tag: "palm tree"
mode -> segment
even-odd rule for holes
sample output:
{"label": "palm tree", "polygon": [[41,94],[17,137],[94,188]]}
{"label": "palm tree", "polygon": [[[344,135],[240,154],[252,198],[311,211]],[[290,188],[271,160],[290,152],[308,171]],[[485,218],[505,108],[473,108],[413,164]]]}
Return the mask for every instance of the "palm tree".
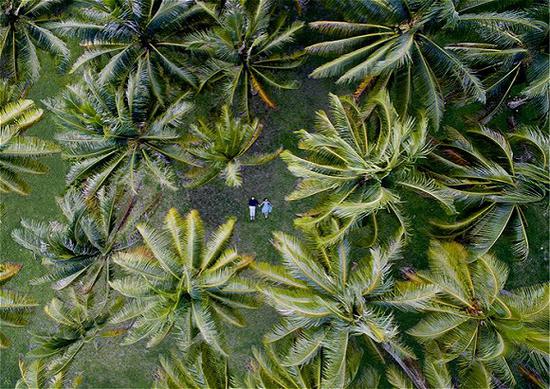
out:
{"label": "palm tree", "polygon": [[65,217],[65,222],[58,221],[47,223],[22,220],[22,228],[12,230],[12,237],[19,244],[30,251],[44,263],[49,264],[51,269],[49,273],[31,282],[35,284],[52,282],[52,289],[59,290],[79,284],[82,293],[89,293],[93,288],[100,295],[107,299],[109,290],[108,282],[112,275],[113,258],[117,253],[130,247],[137,239],[129,234],[137,222],[137,218],[144,215],[140,212],[136,212],[136,196],[129,198],[124,196],[121,189],[110,188],[108,192],[102,188],[93,199],[85,199],[81,193],[70,189],[62,198],[58,198],[57,202]]}
{"label": "palm tree", "polygon": [[232,388],[234,379],[231,375],[227,358],[221,356],[209,347],[202,344],[195,345],[184,354],[172,352],[170,357],[161,355],[160,360],[160,366],[156,373],[156,377],[154,385],[154,389],[173,389],[182,388],[191,389],[214,388]]}
{"label": "palm tree", "polygon": [[272,72],[297,68],[301,63],[301,53],[285,54],[283,50],[294,41],[295,35],[304,25],[297,22],[286,28],[282,20],[273,26],[270,14],[271,10],[270,1],[260,0],[256,2],[246,0],[242,2],[234,1],[227,2],[224,11],[217,19],[217,26],[208,31],[190,34],[185,40],[185,46],[193,52],[204,53],[211,57],[201,69],[202,87],[205,83],[222,82],[222,91],[229,104],[242,110],[246,115],[250,115],[250,103],[251,95],[258,95],[267,107],[274,108],[276,105],[265,88],[269,86],[281,89],[292,89],[297,87],[296,81],[282,82],[275,79]]}
{"label": "palm tree", "polygon": [[[23,266],[19,264],[6,262],[1,262],[0,265],[0,319],[2,326],[17,327],[22,327],[28,323],[28,317],[31,311],[38,305],[32,298],[14,291],[5,288],[4,285],[19,272]],[[10,341],[4,333],[0,332],[0,350],[10,346]]]}
{"label": "palm tree", "polygon": [[29,363],[25,362],[21,357],[19,361],[19,366],[21,377],[17,382],[14,389],[51,389],[70,388],[74,389],[81,385],[82,379],[81,375],[76,376],[73,380],[68,380],[66,376],[66,371],[61,371],[52,377],[48,374],[47,369],[43,360],[39,359],[34,360]]}
{"label": "palm tree", "polygon": [[460,381],[464,387],[490,388],[493,374],[509,384],[515,382],[507,359],[516,353],[526,352],[548,356],[549,344],[547,335],[550,289],[548,284],[531,286],[508,291],[504,290],[509,271],[508,267],[490,254],[473,256],[459,243],[433,241],[428,252],[429,270],[409,274],[411,291],[416,287],[423,288],[429,284],[437,289],[437,299],[416,309],[428,313],[408,332],[423,343],[429,344],[434,341],[440,347],[443,354],[440,359],[448,361],[456,359],[460,372]]}
{"label": "palm tree", "polygon": [[540,116],[545,124],[547,124],[549,119],[550,111],[550,54],[544,53],[535,57],[529,67],[527,74],[528,83],[522,91],[521,96],[526,100],[532,102],[534,107],[540,112]]}
{"label": "palm tree", "polygon": [[549,376],[548,374],[550,361],[550,357],[546,356],[542,356],[539,354],[532,354],[526,356],[518,365],[519,372],[526,382],[532,385],[533,387],[542,389],[548,387]]}
{"label": "palm tree", "polygon": [[[510,45],[501,50],[495,49],[494,45],[481,46],[477,45],[450,45],[449,49],[459,54],[469,62],[476,63],[486,66],[488,75],[484,81],[489,102],[481,123],[486,124],[508,103],[509,108],[516,108],[527,101],[532,100],[544,119],[548,114],[550,89],[549,84],[548,50],[547,45],[549,29],[548,20],[548,6],[529,4],[526,10],[527,14],[531,19],[532,28],[515,32],[509,30]],[[472,5],[471,10],[483,12],[495,6],[489,1],[487,5],[480,2],[478,6]],[[527,85],[518,93],[513,91],[513,87],[527,80]],[[511,95],[515,95],[512,100],[508,101]]]}
{"label": "palm tree", "polygon": [[[430,344],[429,347],[424,348],[423,352],[425,356],[422,370],[427,382],[431,388],[438,389],[448,389],[457,388],[457,386],[462,387],[459,383],[458,386],[450,373],[448,366],[445,360],[443,359],[442,354],[436,344]],[[413,389],[416,387],[413,381],[410,379],[394,366],[391,366],[385,370],[385,375],[388,382],[392,388],[399,389]],[[377,388],[377,386],[373,385],[368,387]]]}
{"label": "palm tree", "polygon": [[317,113],[317,133],[313,134],[303,130],[298,131],[300,138],[299,148],[307,152],[307,156],[303,158],[286,151],[282,153],[282,159],[286,161],[291,172],[301,179],[296,189],[287,199],[296,200],[324,194],[323,200],[303,218],[297,220],[297,224],[303,227],[320,226],[333,216],[341,223],[335,233],[324,238],[324,243],[334,243],[351,230],[370,219],[374,230],[373,239],[377,238],[378,213],[383,210],[391,212],[398,220],[402,228],[407,229],[407,221],[402,209],[400,194],[403,190],[412,190],[436,200],[452,213],[454,209],[450,195],[425,173],[420,168],[418,163],[431,153],[427,135],[427,121],[421,117],[416,121],[408,117],[400,120],[385,91],[381,91],[369,98],[363,106],[349,98],[330,95],[331,118],[323,110]]}
{"label": "palm tree", "polygon": [[509,108],[514,108],[526,101],[530,103],[538,112],[542,121],[541,126],[547,126],[550,114],[550,55],[547,44],[550,34],[550,30],[548,22],[549,18],[549,11],[545,4],[540,4],[529,8],[530,13],[537,23],[538,29],[524,35],[522,38],[529,50],[529,56],[526,61],[526,69],[525,73],[527,84],[521,92],[519,101],[513,101],[508,103]]}
{"label": "palm tree", "polygon": [[385,249],[378,247],[370,250],[369,255],[363,258],[354,258],[350,253],[350,246],[345,240],[334,247],[325,248],[316,244],[318,237],[314,235],[310,237],[312,247],[283,232],[275,232],[274,245],[282,259],[282,265],[274,265],[264,262],[255,262],[251,268],[265,281],[259,289],[266,297],[268,302],[284,317],[283,321],[265,336],[264,342],[271,343],[292,338],[292,345],[282,359],[284,365],[298,368],[320,357],[323,369],[321,388],[361,387],[360,381],[370,375],[368,368],[388,354],[413,377],[420,387],[426,387],[423,380],[405,360],[414,358],[410,351],[399,342],[398,336],[399,330],[392,314],[383,310],[383,306],[390,304],[405,304],[400,308],[422,306],[435,296],[432,288],[428,286],[421,291],[416,290],[412,295],[405,289],[396,290],[394,294],[389,293],[394,283],[390,274],[391,263],[399,257],[400,240],[394,241]]}
{"label": "palm tree", "polygon": [[45,313],[57,324],[55,331],[46,332],[33,334],[32,342],[35,346],[27,355],[30,359],[43,360],[46,377],[54,377],[59,374],[67,371],[72,363],[78,355],[86,346],[95,342],[100,338],[118,336],[126,330],[119,328],[110,328],[108,318],[122,307],[122,300],[118,298],[111,301],[106,306],[104,301],[98,302],[93,293],[83,294],[77,294],[73,288],[67,288],[58,297],[54,297],[44,308]]}
{"label": "palm tree", "polygon": [[[435,226],[447,235],[455,236],[464,235],[471,244],[471,249],[480,255],[488,252],[509,226],[512,232],[514,254],[525,259],[529,253],[529,243],[527,233],[527,224],[524,212],[527,207],[548,202],[550,179],[548,168],[550,157],[550,138],[536,128],[524,127],[513,133],[504,136],[498,132],[481,126],[469,131],[470,139],[451,129],[452,142],[438,146],[437,159],[443,162],[447,168],[442,177],[453,190],[469,204],[465,212],[467,216],[455,222],[434,222]],[[479,147],[473,143],[476,139],[486,143],[479,143]]]}
{"label": "palm tree", "polygon": [[[165,389],[188,388],[192,389],[211,388],[278,388],[317,389],[329,388],[321,385],[324,369],[320,358],[316,357],[313,361],[301,366],[287,366],[271,344],[264,345],[265,351],[253,350],[254,359],[251,363],[249,370],[243,380],[234,374],[228,363],[228,359],[219,355],[209,347],[200,344],[194,346],[184,354],[173,351],[169,357],[160,356],[161,365],[155,374],[154,389]],[[366,383],[368,388],[376,388],[379,380],[377,372],[371,368],[367,368],[367,375],[360,383]]]}
{"label": "palm tree", "polygon": [[193,166],[187,174],[188,182],[186,186],[191,187],[198,187],[206,184],[216,177],[221,176],[225,178],[226,185],[235,187],[242,185],[241,168],[248,166],[257,166],[271,161],[279,155],[282,149],[277,150],[269,154],[265,153],[253,155],[246,155],[250,148],[254,145],[262,130],[262,126],[257,118],[248,124],[243,120],[233,117],[228,106],[224,106],[220,117],[212,127],[202,120],[190,128],[194,137],[186,149],[191,155],[190,162]]}
{"label": "palm tree", "polygon": [[[446,90],[455,93],[459,91],[465,96],[485,103],[485,89],[476,72],[468,66],[467,62],[447,46],[458,46],[491,47],[495,50],[501,50],[510,40],[509,31],[530,28],[530,20],[519,12],[476,12],[470,1],[436,2],[429,0],[410,2],[403,0],[383,0],[374,2],[366,0],[333,0],[328,3],[341,10],[346,17],[346,21],[319,21],[310,23],[310,28],[339,38],[309,46],[306,51],[313,54],[337,57],[315,69],[310,75],[315,78],[338,77],[338,83],[355,83],[359,85],[357,93],[361,93],[374,81],[380,86],[391,84],[398,111],[402,116],[412,107],[423,108],[436,129],[443,115]],[[466,43],[457,43],[457,39],[466,39]]]}
{"label": "palm tree", "polygon": [[26,80],[31,81],[38,79],[40,72],[40,63],[38,49],[56,56],[60,60],[62,67],[69,59],[69,50],[64,43],[51,32],[47,23],[57,18],[57,13],[67,1],[64,0],[1,0],[0,8],[0,77],[14,79],[18,81]]}
{"label": "palm tree", "polygon": [[249,281],[238,274],[254,260],[251,256],[238,254],[229,244],[236,220],[231,219],[216,230],[209,241],[205,243],[204,228],[198,212],[194,209],[183,219],[176,209],[171,209],[166,216],[163,228],[159,231],[146,224],[138,224],[138,230],[144,242],[143,246],[119,255],[115,261],[128,275],[110,282],[113,288],[132,300],[113,320],[116,324],[130,319],[136,320],[124,342],[129,345],[149,336],[148,348],[158,344],[176,326],[180,348],[185,351],[195,341],[200,338],[219,353],[225,355],[221,342],[221,326],[223,322],[242,327],[244,323],[238,308],[255,308],[255,302],[251,295],[255,290]]}
{"label": "palm tree", "polygon": [[43,111],[35,106],[32,100],[16,98],[18,88],[10,85],[5,81],[0,81],[0,193],[16,193],[22,195],[27,195],[30,189],[27,183],[21,178],[19,174],[44,174],[49,169],[36,158],[56,153],[58,149],[55,144],[33,137],[23,135],[26,130],[40,121]]}
{"label": "palm tree", "polygon": [[[285,7],[283,12],[288,11],[291,7],[301,16],[307,6],[309,0],[276,0],[275,3],[276,6]],[[225,8],[225,7],[229,0],[218,0],[215,1],[217,8],[218,12],[222,12]]]}
{"label": "palm tree", "polygon": [[[322,362],[322,358],[318,356],[306,364],[297,366],[286,364],[284,359],[277,352],[271,344],[267,344],[264,351],[253,349],[254,359],[251,370],[245,377],[245,383],[239,387],[254,388],[282,388],[305,389],[333,389],[333,387],[325,386],[323,379],[327,371]],[[378,388],[380,377],[376,370],[371,367],[367,367],[363,377],[359,380],[355,380],[346,387],[363,387],[371,389]]]}
{"label": "palm tree", "polygon": [[71,73],[83,67],[92,67],[99,62],[101,66],[98,79],[102,83],[116,81],[124,83],[142,72],[141,82],[151,89],[156,98],[163,102],[167,78],[183,82],[193,88],[197,82],[184,56],[177,50],[180,45],[178,35],[200,22],[208,8],[197,2],[180,0],[138,0],[130,1],[86,0],[86,7],[80,8],[80,18],[56,23],[52,28],[64,35],[81,39],[81,44],[85,49],[84,53],[78,58],[71,69]]}
{"label": "palm tree", "polygon": [[72,163],[66,178],[69,185],[83,185],[87,196],[93,196],[101,187],[123,181],[134,193],[144,178],[148,178],[164,187],[176,190],[173,161],[184,162],[185,156],[182,144],[182,136],[178,130],[182,119],[190,110],[192,106],[183,96],[165,109],[161,109],[160,105],[145,85],[146,72],[142,71],[131,77],[125,90],[102,84],[93,79],[89,74],[85,75],[83,84],[73,86],[65,90],[61,98],[48,103],[50,109],[56,114],[60,126],[64,131],[56,137],[63,147],[64,155]]}

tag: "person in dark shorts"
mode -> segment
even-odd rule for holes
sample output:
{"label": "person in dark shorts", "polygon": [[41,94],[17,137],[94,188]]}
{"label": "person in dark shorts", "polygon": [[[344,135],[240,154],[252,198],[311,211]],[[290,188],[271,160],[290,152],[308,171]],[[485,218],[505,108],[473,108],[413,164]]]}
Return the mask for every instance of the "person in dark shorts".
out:
{"label": "person in dark shorts", "polygon": [[253,221],[255,220],[256,210],[259,204],[258,200],[253,196],[249,199],[248,203],[249,209],[250,220]]}

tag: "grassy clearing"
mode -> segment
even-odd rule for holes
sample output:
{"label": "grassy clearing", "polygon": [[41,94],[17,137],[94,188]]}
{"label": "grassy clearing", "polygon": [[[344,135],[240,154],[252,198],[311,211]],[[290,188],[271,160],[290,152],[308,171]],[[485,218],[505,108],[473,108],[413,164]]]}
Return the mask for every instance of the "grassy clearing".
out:
{"label": "grassy clearing", "polygon": [[[291,232],[294,215],[305,207],[305,203],[289,203],[283,199],[294,187],[294,179],[278,159],[269,165],[244,170],[244,185],[240,188],[227,188],[218,180],[201,189],[164,194],[159,210],[159,218],[171,207],[177,207],[182,213],[194,208],[199,210],[209,229],[221,223],[230,216],[236,216],[238,220],[234,242],[242,252],[255,253],[257,260],[277,262],[278,258],[270,245],[271,232],[279,230]],[[66,164],[57,156],[49,159],[50,174],[28,178],[34,191],[26,198],[9,195],[2,199],[7,205],[7,218],[0,231],[1,259],[19,262],[24,265],[22,273],[10,283],[11,287],[28,292],[43,306],[53,295],[48,285],[32,286],[29,281],[43,273],[42,265],[11,240],[10,231],[18,225],[20,219],[53,220],[61,216],[53,198],[63,192]],[[90,344],[72,370],[84,372],[84,387],[149,387],[159,354],[172,348],[173,340],[168,338],[157,348],[147,350],[142,343],[127,347],[119,347],[119,339],[106,340],[95,346]],[[264,125],[264,132],[255,147],[258,151],[269,151],[281,145],[292,150],[296,149],[297,140],[292,131],[302,128],[313,128],[315,111],[325,107],[329,90],[341,92],[328,81],[308,81],[306,70],[296,75],[304,82],[300,90],[276,93],[275,98],[279,105],[278,110],[268,111],[260,106],[255,108]],[[531,257],[524,263],[513,262],[505,244],[500,244],[497,250],[499,257],[511,265],[510,288],[548,280],[548,215],[546,210],[535,210],[528,213],[530,223]],[[241,329],[230,328],[227,334],[227,341],[231,348],[231,361],[234,367],[243,369],[248,362],[251,347],[259,345],[262,336],[277,319],[276,312],[265,306],[258,310],[246,313],[248,327]],[[431,203],[415,200],[406,198],[415,230],[404,252],[404,257],[397,267],[404,266],[424,267],[425,263],[424,255],[428,242],[425,234],[430,219],[441,214],[440,209]],[[0,355],[1,369],[0,387],[13,387],[19,375],[17,364],[18,355],[26,353],[30,346],[29,331],[43,330],[49,325],[39,308],[29,328],[10,330],[13,347]],[[76,76],[59,76],[48,61],[39,82],[31,90],[30,97],[37,101],[54,96],[68,83],[77,81]],[[246,201],[251,194],[259,198],[269,197],[274,205],[274,212],[270,220],[263,220],[260,214],[255,223],[248,222]],[[51,140],[55,132],[52,117],[46,113],[45,119],[30,132]],[[412,316],[403,316],[407,328],[416,318]],[[205,105],[209,100],[201,98]],[[359,235],[359,240],[367,237]]]}

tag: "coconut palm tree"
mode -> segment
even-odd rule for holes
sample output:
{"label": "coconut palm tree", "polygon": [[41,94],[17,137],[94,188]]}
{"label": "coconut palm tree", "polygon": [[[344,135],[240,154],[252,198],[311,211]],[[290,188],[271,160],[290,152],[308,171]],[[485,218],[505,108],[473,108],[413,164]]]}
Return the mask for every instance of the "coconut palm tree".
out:
{"label": "coconut palm tree", "polygon": [[153,387],[156,389],[169,389],[186,388],[191,389],[214,388],[233,388],[234,377],[231,376],[227,358],[221,356],[211,348],[203,344],[196,344],[184,354],[173,351],[170,357],[161,355],[160,360],[160,366],[156,373],[156,379]]}
{"label": "coconut palm tree", "polygon": [[526,352],[548,356],[549,344],[547,335],[550,289],[548,284],[531,286],[508,291],[504,290],[509,271],[508,267],[492,255],[486,254],[479,256],[472,255],[459,243],[433,241],[428,252],[429,271],[409,272],[409,289],[414,290],[415,285],[423,289],[427,284],[437,289],[437,299],[416,309],[428,313],[408,332],[422,343],[436,342],[443,354],[441,360],[456,360],[460,371],[460,381],[464,387],[490,388],[493,375],[509,384],[513,384],[514,380],[508,361],[515,353]]}
{"label": "coconut palm tree", "polygon": [[[325,366],[322,362],[322,358],[318,356],[306,364],[297,366],[285,364],[285,361],[274,348],[270,343],[264,346],[264,351],[253,349],[254,358],[251,369],[245,378],[245,383],[240,387],[253,388],[282,388],[305,389],[329,389],[334,387],[326,386],[322,378],[325,376],[326,372]],[[376,370],[367,366],[363,376],[351,382],[347,387],[351,388],[354,387],[378,388],[380,377]]]}
{"label": "coconut palm tree", "polygon": [[1,0],[0,8],[0,77],[10,79],[32,81],[36,80],[40,74],[40,63],[38,50],[47,52],[57,57],[61,62],[62,67],[69,59],[69,50],[63,42],[53,34],[48,26],[48,22],[57,19],[57,14],[66,2],[65,0]]}
{"label": "coconut palm tree", "polygon": [[80,8],[78,18],[57,23],[52,27],[60,33],[71,38],[78,37],[85,50],[72,66],[71,73],[83,67],[93,67],[99,63],[101,69],[97,80],[102,83],[116,81],[123,83],[140,73],[146,73],[141,79],[157,98],[163,101],[168,77],[193,87],[197,83],[185,57],[179,50],[179,36],[182,32],[189,31],[203,19],[205,12],[210,9],[198,2],[183,0],[138,0],[130,1],[86,0],[86,7]]}
{"label": "coconut palm tree", "polygon": [[380,86],[391,85],[398,111],[402,116],[411,108],[423,108],[436,129],[444,112],[445,96],[447,92],[460,92],[464,97],[485,103],[485,89],[476,71],[469,66],[467,62],[447,46],[454,45],[481,47],[486,48],[489,44],[495,51],[504,48],[510,43],[509,31],[531,28],[531,21],[522,12],[500,11],[475,12],[475,3],[464,1],[435,2],[430,0],[410,2],[403,0],[383,0],[379,1],[359,0],[333,0],[328,3],[344,13],[346,21],[319,21],[310,23],[310,28],[338,38],[309,46],[306,51],[313,54],[336,57],[310,73],[313,78],[338,77],[337,83],[356,83],[359,93],[375,81]]}
{"label": "coconut palm tree", "polygon": [[363,106],[349,98],[330,95],[330,118],[324,110],[317,113],[317,133],[310,133],[305,130],[297,131],[300,137],[299,148],[308,152],[303,158],[285,150],[281,156],[292,173],[301,179],[295,191],[286,198],[290,200],[297,200],[314,196],[324,195],[320,204],[297,222],[301,227],[320,226],[332,217],[336,217],[341,225],[333,234],[326,237],[323,243],[334,243],[353,228],[369,222],[373,225],[373,240],[377,238],[378,212],[386,210],[396,217],[403,229],[407,230],[406,216],[403,212],[400,196],[403,190],[412,190],[436,200],[452,213],[454,209],[451,196],[421,169],[418,163],[431,153],[427,135],[427,121],[421,117],[417,120],[408,117],[400,119],[390,101],[387,92],[380,91],[369,98]]}
{"label": "coconut palm tree", "polygon": [[14,389],[42,389],[77,388],[82,383],[82,375],[77,376],[70,381],[66,376],[67,371],[61,371],[52,377],[48,374],[47,369],[43,360],[37,359],[27,363],[24,359],[20,358],[19,361],[19,366],[21,377],[17,382]]}
{"label": "coconut palm tree", "polygon": [[[276,6],[284,7],[284,12],[288,12],[289,8],[290,9],[294,10],[301,16],[308,4],[309,0],[276,0],[275,3]],[[217,0],[215,2],[217,6],[218,12],[224,11],[226,4],[229,2],[226,0]]]}
{"label": "coconut palm tree", "polygon": [[[169,357],[160,356],[161,365],[156,372],[155,389],[165,389],[188,388],[196,389],[207,388],[284,388],[307,389],[318,389],[329,388],[322,386],[323,368],[321,359],[317,357],[312,361],[302,366],[288,366],[271,344],[264,345],[265,351],[260,351],[253,348],[254,358],[245,377],[241,378],[234,374],[228,363],[228,359],[219,355],[211,348],[199,344],[192,347],[187,353],[183,354],[173,351]],[[368,388],[377,388],[379,377],[375,369],[367,368],[367,375],[360,383],[366,383]],[[359,384],[359,380],[354,383]]]}
{"label": "coconut palm tree", "polygon": [[39,162],[37,158],[57,153],[59,148],[54,144],[35,137],[23,136],[26,130],[40,121],[43,111],[35,106],[33,100],[17,98],[18,87],[11,86],[5,81],[0,81],[0,193],[16,193],[22,195],[27,195],[30,189],[27,183],[21,178],[19,174],[44,174],[48,169],[43,163]]}
{"label": "coconut palm tree", "polygon": [[387,304],[403,304],[402,309],[422,306],[435,296],[430,286],[411,295],[408,289],[401,288],[390,294],[394,283],[390,274],[391,263],[399,257],[400,240],[391,242],[387,248],[378,247],[371,249],[366,257],[356,258],[350,252],[350,245],[345,241],[333,247],[326,248],[317,244],[318,236],[310,236],[311,246],[283,232],[275,232],[274,245],[282,259],[282,265],[274,265],[264,262],[255,262],[251,267],[264,281],[259,290],[267,297],[267,302],[283,316],[282,322],[266,335],[264,340],[267,344],[292,338],[292,345],[282,358],[284,365],[298,368],[320,358],[323,369],[321,388],[362,387],[356,384],[369,375],[368,367],[388,354],[413,377],[420,387],[426,387],[423,380],[405,360],[414,358],[410,351],[399,342],[399,330],[392,314],[382,309]]}
{"label": "coconut palm tree", "polygon": [[[426,381],[431,388],[444,389],[448,389],[462,387],[454,381],[446,362],[442,357],[441,352],[436,344],[429,344],[429,347],[425,347],[423,351],[425,355],[424,361],[422,368]],[[386,379],[392,388],[399,389],[415,389],[416,387],[413,381],[394,366],[390,366],[384,370]],[[373,385],[368,387],[377,388],[378,386]]]}
{"label": "coconut palm tree", "polygon": [[529,355],[520,362],[518,368],[519,372],[526,382],[527,382],[534,387],[542,389],[548,387],[549,377],[548,370],[549,372],[550,357],[546,356],[541,358],[540,355],[533,354]]}
{"label": "coconut palm tree", "polygon": [[89,73],[85,75],[83,84],[75,85],[65,90],[61,98],[49,102],[48,106],[56,115],[62,132],[56,136],[63,149],[63,156],[72,163],[67,175],[67,184],[77,186],[83,185],[87,197],[93,196],[100,188],[110,184],[122,182],[135,192],[144,178],[149,179],[163,187],[176,190],[173,161],[183,162],[185,158],[182,142],[182,136],[178,130],[182,119],[190,110],[192,106],[183,96],[163,110],[146,85],[147,72],[143,69],[130,78],[125,90],[102,84],[93,79]]}
{"label": "coconut palm tree", "polygon": [[550,30],[548,22],[550,16],[548,7],[541,3],[528,9],[532,18],[536,20],[538,29],[524,35],[522,39],[529,51],[529,57],[525,60],[526,64],[525,76],[527,84],[521,91],[519,100],[509,102],[508,107],[514,108],[526,101],[539,113],[542,122],[541,127],[547,126],[550,114],[550,55],[547,43],[550,35]]}
{"label": "coconut palm tree", "polygon": [[298,21],[285,29],[283,20],[273,24],[270,14],[271,10],[270,2],[266,0],[252,1],[228,1],[223,12],[217,19],[217,25],[209,31],[190,34],[185,40],[185,46],[193,52],[207,54],[210,58],[200,69],[202,84],[218,82],[222,83],[221,88],[227,102],[231,105],[238,108],[248,116],[250,112],[250,102],[252,95],[258,95],[267,107],[274,108],[276,104],[267,91],[267,87],[282,89],[292,89],[297,87],[296,81],[282,82],[274,78],[273,72],[297,68],[301,63],[301,53],[286,54],[284,50],[294,41],[295,34],[304,26]]}
{"label": "coconut palm tree", "polygon": [[505,136],[496,131],[480,126],[469,131],[469,138],[451,130],[452,142],[438,146],[437,158],[448,168],[443,172],[442,178],[466,203],[465,217],[454,222],[434,222],[434,225],[446,235],[466,237],[475,253],[482,254],[488,252],[504,233],[507,228],[511,228],[513,241],[513,251],[518,257],[525,258],[529,255],[529,242],[527,234],[527,223],[524,212],[527,207],[548,202],[550,175],[548,171],[550,156],[550,137],[535,128],[525,127]]}
{"label": "coconut palm tree", "polygon": [[[449,49],[461,55],[466,61],[479,64],[488,67],[484,72],[488,74],[484,81],[488,100],[487,109],[483,114],[482,123],[486,124],[508,103],[509,108],[516,108],[530,99],[539,110],[542,118],[546,118],[548,114],[549,87],[548,50],[547,44],[549,31],[548,20],[548,7],[542,4],[529,4],[526,10],[527,14],[531,19],[532,27],[526,30],[514,31],[509,31],[510,45],[500,50],[493,45],[448,45]],[[473,5],[470,11],[483,12],[495,6],[492,1]],[[513,87],[527,81],[522,90],[514,92]],[[515,96],[510,102],[511,95]]]}
{"label": "coconut palm tree", "polygon": [[532,103],[533,106],[537,109],[544,124],[547,125],[549,119],[550,109],[550,54],[546,53],[542,53],[534,58],[528,69],[527,76],[528,82],[524,89],[521,92],[522,98]]}
{"label": "coconut palm tree", "polygon": [[128,275],[110,282],[113,288],[131,299],[125,308],[112,319],[116,324],[130,319],[135,320],[125,340],[126,344],[134,343],[149,336],[148,348],[158,344],[176,327],[181,350],[187,350],[192,343],[200,339],[225,356],[221,338],[222,322],[242,327],[244,323],[238,308],[255,308],[254,298],[250,295],[255,290],[249,281],[238,274],[254,260],[251,256],[238,254],[229,244],[236,220],[231,219],[216,230],[209,241],[205,242],[204,228],[198,212],[194,209],[183,219],[175,208],[167,213],[162,229],[158,230],[146,224],[138,224],[138,231],[143,239],[144,245],[120,255],[114,260]]}
{"label": "coconut palm tree", "polygon": [[[22,267],[20,264],[5,262],[1,262],[0,265],[0,319],[2,326],[17,327],[22,327],[28,323],[28,317],[30,313],[38,304],[30,297],[12,290],[6,289],[4,285],[12,278],[18,274]],[[7,336],[2,332],[0,332],[0,350],[10,346],[10,342]]]}
{"label": "coconut palm tree", "polygon": [[102,301],[96,301],[94,293],[79,294],[72,288],[67,288],[45,306],[44,310],[48,317],[55,322],[57,328],[53,331],[33,334],[32,343],[36,346],[26,355],[31,359],[43,360],[46,377],[54,377],[59,374],[67,371],[77,356],[86,346],[97,342],[99,338],[114,337],[123,333],[126,329],[110,327],[109,319],[110,315],[115,314],[122,306],[122,298],[112,299],[107,305]]}
{"label": "coconut palm tree", "polygon": [[57,202],[66,220],[47,223],[22,220],[22,228],[12,230],[12,237],[19,244],[30,251],[44,263],[49,265],[50,272],[32,281],[35,284],[52,282],[52,289],[59,290],[78,284],[83,293],[89,293],[93,288],[96,292],[96,299],[101,295],[104,299],[108,299],[109,287],[108,283],[112,275],[113,257],[119,252],[133,245],[137,239],[131,235],[139,217],[143,216],[143,212],[136,212],[136,196],[129,198],[122,193],[122,188],[111,188],[107,191],[102,188],[94,198],[87,199],[79,192],[70,189],[62,198],[58,198]]}
{"label": "coconut palm tree", "polygon": [[198,124],[192,126],[191,131],[194,139],[187,145],[186,150],[191,156],[190,161],[193,166],[187,173],[188,182],[186,186],[191,187],[198,187],[204,185],[218,176],[224,177],[227,186],[241,186],[242,182],[241,171],[242,167],[260,165],[271,161],[279,155],[282,149],[278,149],[274,152],[251,155],[246,155],[255,143],[262,131],[262,126],[257,118],[249,123],[238,118],[234,118],[228,106],[224,106],[220,117],[212,126],[200,119]]}

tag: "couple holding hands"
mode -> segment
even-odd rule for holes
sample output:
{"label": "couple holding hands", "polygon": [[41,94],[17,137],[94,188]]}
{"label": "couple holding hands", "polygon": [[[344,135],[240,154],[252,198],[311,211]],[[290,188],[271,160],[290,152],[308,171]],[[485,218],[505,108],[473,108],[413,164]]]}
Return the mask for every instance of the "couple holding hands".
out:
{"label": "couple holding hands", "polygon": [[253,195],[248,201],[250,221],[254,221],[255,220],[256,212],[256,208],[259,207],[266,220],[272,211],[273,207],[268,198],[264,198],[263,202],[261,204]]}

